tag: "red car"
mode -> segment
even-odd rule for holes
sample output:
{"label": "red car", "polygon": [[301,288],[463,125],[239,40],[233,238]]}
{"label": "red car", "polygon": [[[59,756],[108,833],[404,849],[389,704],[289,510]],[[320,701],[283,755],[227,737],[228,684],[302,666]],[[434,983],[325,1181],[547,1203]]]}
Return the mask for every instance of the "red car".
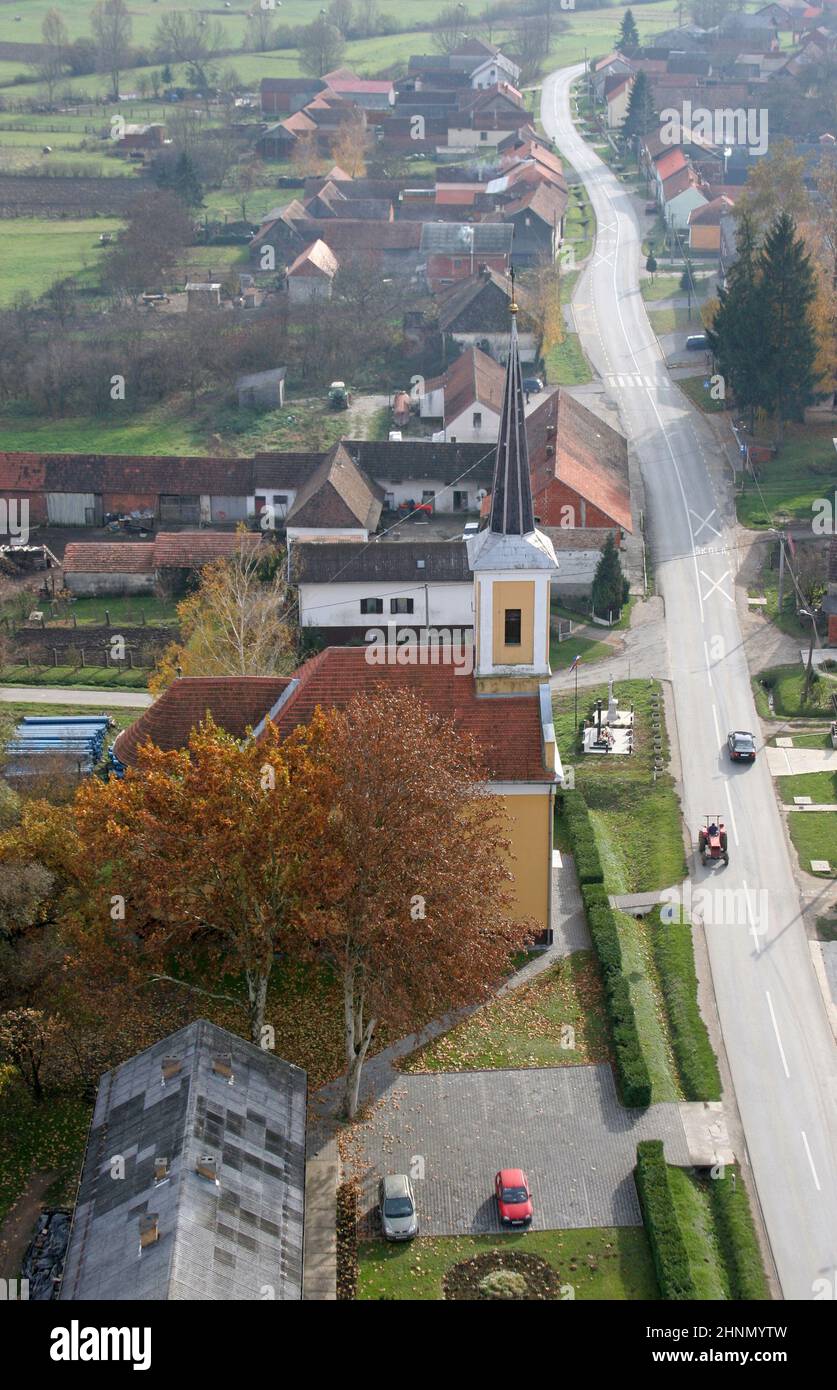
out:
{"label": "red car", "polygon": [[498,1172],[495,1179],[495,1195],[501,1224],[512,1227],[526,1227],[531,1224],[533,1217],[533,1206],[530,1187],[526,1174],[520,1169],[509,1168]]}

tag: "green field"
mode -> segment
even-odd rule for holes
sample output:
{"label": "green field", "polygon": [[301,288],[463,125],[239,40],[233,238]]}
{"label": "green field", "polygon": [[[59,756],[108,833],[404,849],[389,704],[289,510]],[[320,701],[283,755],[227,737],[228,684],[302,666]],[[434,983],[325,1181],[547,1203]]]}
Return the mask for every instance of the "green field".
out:
{"label": "green field", "polygon": [[647,1238],[641,1226],[557,1231],[533,1231],[517,1235],[509,1233],[500,1240],[492,1236],[421,1238],[404,1245],[375,1241],[361,1242],[358,1247],[358,1285],[356,1297],[362,1300],[442,1300],[444,1275],[452,1265],[493,1249],[519,1251],[546,1259],[559,1275],[563,1286],[572,1287],[574,1299],[615,1301],[628,1299],[657,1300],[659,1295]]}
{"label": "green field", "polygon": [[34,297],[42,295],[58,276],[76,276],[88,282],[95,276],[97,262],[102,253],[98,238],[101,233],[116,230],[120,225],[117,220],[104,218],[73,220],[14,218],[2,222],[3,253],[0,257],[0,304],[9,304],[21,293],[28,292]]}
{"label": "green field", "polygon": [[[758,486],[746,475],[743,480],[743,491],[737,498],[738,521],[745,526],[755,528],[775,524],[778,514],[811,522],[818,514],[814,505],[820,499],[830,502],[832,527],[837,495],[837,461],[833,441],[835,430],[832,424],[827,423],[820,425],[800,425],[790,424],[785,427],[785,441],[777,455],[758,467]],[[756,432],[760,441],[772,439],[775,426],[769,422]]]}

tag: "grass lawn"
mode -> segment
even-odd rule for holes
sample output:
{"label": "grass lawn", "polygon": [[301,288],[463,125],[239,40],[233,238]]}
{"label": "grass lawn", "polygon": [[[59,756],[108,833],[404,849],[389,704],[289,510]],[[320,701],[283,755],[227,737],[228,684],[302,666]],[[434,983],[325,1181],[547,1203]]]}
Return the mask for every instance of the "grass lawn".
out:
{"label": "grass lawn", "polygon": [[[807,619],[803,622],[797,615],[797,598],[790,576],[786,573],[781,614],[778,605],[778,564],[777,559],[778,543],[774,537],[768,537],[762,545],[764,558],[758,582],[748,590],[749,597],[764,597],[767,601],[761,612],[782,631],[798,640],[800,647],[807,646],[810,641],[811,625]],[[825,620],[821,620],[821,635],[825,637]]]}
{"label": "grass lawn", "polygon": [[812,874],[811,860],[823,860],[830,864],[830,872],[817,876],[837,879],[837,812],[799,812],[788,814],[788,829],[802,868]]}
{"label": "grass lawn", "polygon": [[690,318],[686,307],[656,309],[648,311],[648,318],[657,336],[678,331],[687,331],[698,334],[704,330],[699,311],[693,303]]}
{"label": "grass lawn", "polygon": [[457,1072],[475,1070],[558,1066],[604,1062],[609,1059],[608,1032],[598,965],[592,951],[578,951],[556,964],[530,984],[511,991],[483,1007],[463,1023],[405,1059],[401,1069],[410,1072]]}
{"label": "grass lawn", "polygon": [[95,275],[97,261],[103,250],[98,241],[100,233],[116,230],[121,224],[115,219],[102,217],[82,220],[15,218],[2,221],[3,254],[0,258],[0,305],[10,304],[23,290],[37,298],[59,277],[75,275],[84,280]]}
{"label": "grass lawn", "polygon": [[571,636],[559,642],[554,636],[550,642],[550,664],[554,672],[570,665],[578,654],[586,664],[591,664],[613,654],[613,648],[606,643],[579,636]]}
{"label": "grass lawn", "polygon": [[680,275],[657,274],[652,278],[642,278],[640,288],[643,299],[648,302],[653,302],[675,296],[680,293]]}
{"label": "grass lawn", "polygon": [[776,783],[783,802],[792,805],[795,796],[811,796],[813,804],[837,804],[837,772],[824,771],[776,777]]}
{"label": "grass lawn", "polygon": [[668,1179],[673,1202],[684,1238],[692,1277],[700,1300],[719,1301],[729,1298],[728,1281],[714,1223],[712,1206],[706,1184],[699,1181],[682,1169],[668,1165]]}
{"label": "grass lawn", "polygon": [[[649,891],[681,882],[686,873],[679,804],[671,777],[662,773],[654,782],[650,695],[660,693],[660,687],[643,681],[618,682],[616,697],[625,705],[635,705],[635,752],[628,758],[581,757],[575,750],[574,695],[572,690],[553,695],[554,722],[563,764],[574,768],[576,783],[587,801],[605,877],[605,887],[610,894]],[[652,1084],[654,1101],[681,1099],[682,1091],[670,1039],[665,1003],[652,948],[653,918],[640,921],[617,911],[616,918],[625,969]],[[607,684],[579,690],[579,717],[588,713],[597,698],[607,699]],[[559,815],[556,828],[559,845],[564,839]],[[663,759],[666,755],[666,741],[663,729]]]}
{"label": "grass lawn", "polygon": [[725,405],[724,401],[714,399],[704,384],[711,378],[709,373],[702,374],[696,376],[676,379],[675,384],[681,389],[691,402],[705,413],[712,413],[717,414],[723,412]]}
{"label": "grass lawn", "polygon": [[[46,704],[26,702],[0,702],[0,720],[17,723],[27,716],[44,717],[90,716],[98,712],[89,705],[67,704]],[[107,711],[116,725],[116,733],[134,723],[140,714],[137,708],[122,708],[116,707]]]}
{"label": "grass lawn", "polygon": [[581,348],[578,334],[565,330],[563,340],[551,348],[545,355],[546,376],[548,384],[572,386],[584,384],[592,380],[592,372]]}
{"label": "grass lawn", "polygon": [[837,679],[823,675],[811,685],[808,702],[801,706],[805,677],[805,673],[801,663],[770,668],[752,681],[758,710],[763,717],[770,717],[765,691],[770,690],[773,696],[774,716],[782,718],[805,717],[827,718],[833,717],[832,695],[837,694]]}
{"label": "grass lawn", "polygon": [[[813,505],[817,499],[830,499],[833,510],[835,498],[836,457],[832,440],[837,431],[833,420],[822,424],[787,425],[785,442],[777,455],[759,466],[759,488],[745,475],[744,490],[737,498],[737,513],[740,524],[753,529],[775,524],[778,513],[810,522],[814,516]],[[774,428],[769,422],[758,434],[759,441],[773,438]]]}
{"label": "grass lawn", "polygon": [[790,727],[767,740],[771,746],[776,746],[776,738],[781,737],[792,737],[794,748],[823,749],[829,750],[833,747],[829,733],[824,731],[813,733],[797,733]]}
{"label": "grass lawn", "polygon": [[[75,618],[77,626],[110,624],[116,632],[120,626],[131,627],[147,624],[158,626],[177,626],[177,608],[176,601],[165,600],[150,594],[130,597],[80,598],[67,605],[56,603],[45,612],[48,630],[51,626],[64,628],[71,627]],[[27,614],[32,608],[33,601],[30,594],[25,606]],[[7,604],[4,610],[5,616],[10,613],[11,605]],[[48,617],[49,611],[53,611],[53,618]]]}
{"label": "grass lawn", "polygon": [[[198,400],[193,414],[187,397],[174,397],[164,404],[122,416],[35,420],[25,417],[0,417],[0,449],[39,452],[89,452],[119,454],[172,454],[185,456],[212,453],[246,454],[269,449],[326,449],[344,434],[351,434],[352,412],[329,411],[324,391],[321,396],[295,396],[290,392],[281,411],[260,412],[222,403],[212,396]],[[214,436],[221,437],[220,449]]]}
{"label": "grass lawn", "polygon": [[558,1272],[563,1285],[571,1286],[577,1300],[658,1300],[659,1294],[645,1231],[639,1227],[539,1231],[504,1235],[500,1240],[491,1236],[420,1238],[404,1246],[380,1241],[361,1242],[358,1247],[359,1268],[357,1298],[361,1300],[403,1299],[412,1301],[443,1300],[443,1277],[454,1264],[492,1249],[517,1250],[546,1259]]}

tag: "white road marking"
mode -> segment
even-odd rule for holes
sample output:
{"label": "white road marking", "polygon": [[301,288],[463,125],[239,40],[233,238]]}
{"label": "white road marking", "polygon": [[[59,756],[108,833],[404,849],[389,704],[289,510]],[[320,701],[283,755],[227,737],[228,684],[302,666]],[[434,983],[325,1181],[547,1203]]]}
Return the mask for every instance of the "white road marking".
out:
{"label": "white road marking", "polygon": [[756,954],[760,954],[760,946],[758,929],[755,922],[752,910],[748,885],[746,880],[742,880],[748,917],[750,921],[750,931],[754,939]]}
{"label": "white road marking", "polygon": [[701,569],[700,574],[711,586],[707,593],[701,597],[705,603],[716,590],[729,602],[734,605],[734,599],[721,586],[727,578],[732,577],[728,568],[718,580],[714,580]]}
{"label": "white road marking", "polygon": [[773,1028],[786,1078],[789,1079],[790,1075],[783,1047],[779,1033],[773,1005],[769,991],[765,991]]}
{"label": "white road marking", "polygon": [[817,1191],[821,1191],[821,1186],[817,1174],[806,1133],[801,1130],[801,1135],[811,1169]]}
{"label": "white road marking", "polygon": [[[713,687],[711,670],[711,666],[707,641],[704,639],[704,648],[706,668],[707,677],[710,689],[714,688]],[[718,732],[719,742],[720,740],[720,733]]]}
{"label": "white road marking", "polygon": [[730,821],[732,825],[734,841],[737,847],[739,842],[735,817],[732,805],[730,790],[728,782],[724,782],[725,793],[728,805]]}
{"label": "white road marking", "polygon": [[719,745],[721,742],[721,737],[717,709],[713,703],[712,711],[716,735]]}
{"label": "white road marking", "polygon": [[714,508],[706,517],[701,519],[698,513],[691,509],[691,514],[699,520],[700,524],[694,534],[696,539],[700,532],[705,526],[714,533],[720,539],[722,533],[710,524],[710,518],[716,515],[718,509]]}

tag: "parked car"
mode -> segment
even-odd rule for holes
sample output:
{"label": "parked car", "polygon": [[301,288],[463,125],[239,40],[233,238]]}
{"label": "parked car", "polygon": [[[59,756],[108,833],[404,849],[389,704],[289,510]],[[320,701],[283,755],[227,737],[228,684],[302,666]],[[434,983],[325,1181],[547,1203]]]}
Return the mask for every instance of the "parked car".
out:
{"label": "parked car", "polygon": [[379,1210],[382,1233],[387,1240],[398,1241],[413,1239],[418,1233],[419,1225],[414,1194],[410,1178],[406,1175],[386,1175],[379,1180]]}
{"label": "parked car", "polygon": [[514,1167],[498,1171],[495,1180],[495,1196],[501,1225],[517,1228],[530,1226],[533,1218],[533,1206],[529,1181],[523,1170]]}
{"label": "parked car", "polygon": [[708,340],[706,334],[695,334],[687,336],[686,343],[686,349],[695,351],[708,349]]}
{"label": "parked car", "polygon": [[522,387],[524,391],[529,394],[537,394],[543,390],[544,384],[543,380],[537,376],[533,376],[522,379]]}
{"label": "parked car", "polygon": [[738,730],[729,732],[727,742],[729,754],[732,760],[741,761],[754,761],[756,756],[756,744],[755,735],[751,732]]}

